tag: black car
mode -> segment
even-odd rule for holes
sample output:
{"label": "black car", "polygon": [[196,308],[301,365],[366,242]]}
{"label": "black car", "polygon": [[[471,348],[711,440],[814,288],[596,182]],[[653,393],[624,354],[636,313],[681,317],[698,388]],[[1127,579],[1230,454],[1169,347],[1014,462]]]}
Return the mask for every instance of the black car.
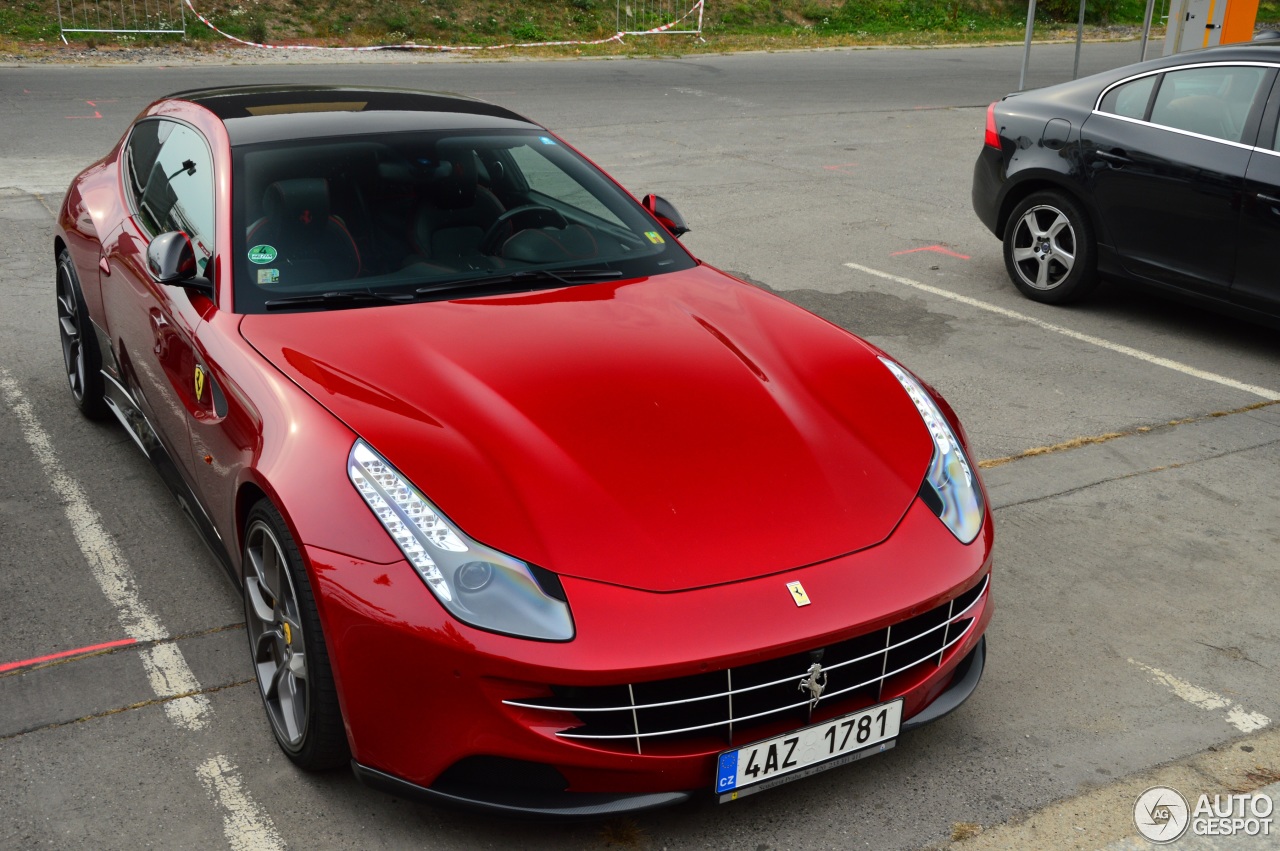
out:
{"label": "black car", "polygon": [[1280,280],[1274,253],[1280,246],[1280,84],[1280,42],[1260,42],[1181,54],[1137,64],[1039,90],[1007,96],[989,107],[984,146],[975,165],[971,199],[979,218],[1003,241],[1006,266],[1015,285],[1030,299],[1059,305],[1087,295],[1101,276],[1150,285],[1208,306],[1276,325],[1280,317]]}

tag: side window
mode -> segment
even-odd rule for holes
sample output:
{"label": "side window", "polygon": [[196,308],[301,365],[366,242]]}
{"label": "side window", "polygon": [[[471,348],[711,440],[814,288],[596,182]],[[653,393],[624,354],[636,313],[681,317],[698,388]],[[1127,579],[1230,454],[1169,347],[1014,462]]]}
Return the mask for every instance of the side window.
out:
{"label": "side window", "polygon": [[1140,120],[1145,119],[1150,96],[1158,75],[1150,75],[1113,88],[1103,98],[1099,108],[1103,112]]}
{"label": "side window", "polygon": [[541,194],[578,208],[584,212],[611,223],[621,225],[621,221],[602,203],[567,173],[532,147],[523,144],[508,151],[522,173],[529,188]]}
{"label": "side window", "polygon": [[197,131],[172,121],[157,120],[139,123],[130,138],[127,168],[132,199],[141,225],[152,237],[168,231],[183,231],[192,240],[200,275],[204,273],[213,251],[214,193],[212,160],[208,145]]}
{"label": "side window", "polygon": [[1251,109],[1267,70],[1261,67],[1241,66],[1221,66],[1179,70],[1166,73],[1157,93],[1150,120],[1154,123],[1233,142],[1240,142]]}

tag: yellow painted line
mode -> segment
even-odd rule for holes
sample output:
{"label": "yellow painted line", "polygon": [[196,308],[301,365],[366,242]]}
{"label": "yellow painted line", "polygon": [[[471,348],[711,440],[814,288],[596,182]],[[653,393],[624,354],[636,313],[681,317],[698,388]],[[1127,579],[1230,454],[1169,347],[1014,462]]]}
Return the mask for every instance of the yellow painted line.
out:
{"label": "yellow painted line", "polygon": [[1079,448],[1083,446],[1105,443],[1116,439],[1149,433],[1158,429],[1169,428],[1252,411],[1280,404],[1280,399],[1255,403],[1230,410],[1215,412],[1201,416],[1185,418],[1154,426],[1143,426],[1127,430],[1096,435],[1075,437],[1052,445],[1031,448],[1015,454],[998,458],[979,461],[978,466],[984,469],[995,467],[1026,458]]}

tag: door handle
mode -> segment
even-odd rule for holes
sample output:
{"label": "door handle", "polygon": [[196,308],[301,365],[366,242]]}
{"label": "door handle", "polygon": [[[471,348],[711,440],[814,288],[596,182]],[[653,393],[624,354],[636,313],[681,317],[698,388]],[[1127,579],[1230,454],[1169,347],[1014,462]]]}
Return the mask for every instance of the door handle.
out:
{"label": "door handle", "polygon": [[1132,163],[1132,160],[1121,151],[1109,151],[1098,149],[1095,152],[1098,157],[1111,163],[1121,165]]}
{"label": "door handle", "polygon": [[1280,215],[1280,197],[1276,197],[1265,193],[1257,193],[1256,197],[1258,201],[1265,205],[1269,205],[1269,211],[1274,215]]}

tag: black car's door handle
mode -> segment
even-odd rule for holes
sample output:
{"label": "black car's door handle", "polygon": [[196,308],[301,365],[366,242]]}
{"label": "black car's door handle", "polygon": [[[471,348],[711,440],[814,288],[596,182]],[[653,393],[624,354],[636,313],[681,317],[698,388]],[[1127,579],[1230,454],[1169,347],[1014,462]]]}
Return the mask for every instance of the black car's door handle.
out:
{"label": "black car's door handle", "polygon": [[1261,202],[1272,205],[1275,207],[1280,207],[1280,198],[1270,195],[1262,193],[1258,193],[1256,197]]}
{"label": "black car's door handle", "polygon": [[1121,151],[1107,151],[1099,149],[1095,153],[1099,158],[1114,164],[1129,164],[1133,161]]}

